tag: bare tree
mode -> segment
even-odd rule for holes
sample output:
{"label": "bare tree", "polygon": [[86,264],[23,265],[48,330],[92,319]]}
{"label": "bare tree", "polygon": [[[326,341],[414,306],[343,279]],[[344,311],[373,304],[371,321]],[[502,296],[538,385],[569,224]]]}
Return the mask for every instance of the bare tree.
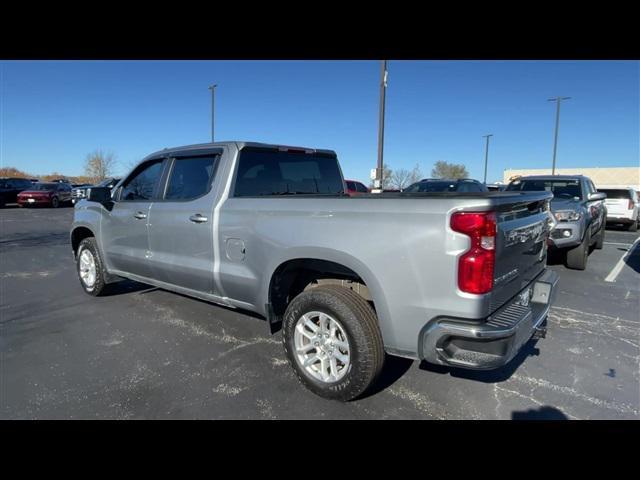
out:
{"label": "bare tree", "polygon": [[449,163],[445,161],[437,161],[434,166],[431,172],[432,177],[437,178],[453,179],[462,178],[467,178],[469,175],[467,171],[465,166],[461,164],[457,164]]}
{"label": "bare tree", "polygon": [[403,169],[399,169],[391,172],[389,184],[392,188],[400,190],[404,189],[410,185],[420,180],[422,174],[419,165],[420,164],[416,164],[412,170]]}
{"label": "bare tree", "polygon": [[84,170],[86,176],[92,178],[94,182],[99,182],[112,175],[116,166],[115,155],[111,152],[104,152],[99,149],[86,156]]}

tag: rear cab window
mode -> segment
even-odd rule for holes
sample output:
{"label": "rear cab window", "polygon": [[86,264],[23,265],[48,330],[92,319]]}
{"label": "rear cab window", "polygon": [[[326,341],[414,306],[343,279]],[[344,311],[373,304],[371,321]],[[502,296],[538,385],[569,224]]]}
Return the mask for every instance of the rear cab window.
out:
{"label": "rear cab window", "polygon": [[607,199],[631,199],[631,194],[630,190],[626,189],[602,189],[598,191],[607,195]]}
{"label": "rear cab window", "polygon": [[240,153],[235,182],[234,197],[278,196],[293,195],[323,195],[340,196],[344,194],[344,186],[342,177],[336,157],[317,153],[305,153],[297,151],[268,150],[245,148]]}

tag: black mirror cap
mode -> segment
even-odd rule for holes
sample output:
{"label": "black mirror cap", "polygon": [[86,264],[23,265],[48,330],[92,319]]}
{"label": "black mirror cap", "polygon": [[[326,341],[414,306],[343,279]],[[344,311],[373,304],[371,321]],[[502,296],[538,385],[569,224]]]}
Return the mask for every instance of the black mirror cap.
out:
{"label": "black mirror cap", "polygon": [[107,187],[88,187],[86,194],[86,200],[96,202],[106,205],[112,202],[111,195],[111,189]]}

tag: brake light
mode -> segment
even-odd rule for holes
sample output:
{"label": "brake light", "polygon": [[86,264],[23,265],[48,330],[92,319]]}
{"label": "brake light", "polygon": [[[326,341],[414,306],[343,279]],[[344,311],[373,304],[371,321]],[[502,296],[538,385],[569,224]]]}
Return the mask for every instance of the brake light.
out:
{"label": "brake light", "polygon": [[633,199],[630,198],[628,201],[628,209],[631,210],[634,208],[634,203]]}
{"label": "brake light", "polygon": [[493,287],[493,283],[495,259],[496,217],[495,212],[457,212],[452,215],[450,225],[453,230],[466,235],[470,238],[471,244],[470,249],[459,258],[458,269],[458,288],[466,293],[481,294],[490,292]]}

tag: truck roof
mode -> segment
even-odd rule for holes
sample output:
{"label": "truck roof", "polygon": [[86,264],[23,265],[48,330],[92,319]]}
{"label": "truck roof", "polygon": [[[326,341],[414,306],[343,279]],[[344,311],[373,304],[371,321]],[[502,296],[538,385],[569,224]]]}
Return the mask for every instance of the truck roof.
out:
{"label": "truck roof", "polygon": [[561,180],[578,180],[576,179],[588,178],[583,175],[526,175],[528,176],[523,176],[516,178],[512,181],[527,179],[540,180],[554,179]]}
{"label": "truck roof", "polygon": [[218,142],[211,142],[198,144],[194,144],[168,148],[157,151],[147,156],[145,160],[153,157],[175,152],[193,150],[201,150],[212,149],[231,145],[235,145],[240,150],[247,148],[255,148],[271,150],[288,149],[303,150],[324,155],[335,157],[337,156],[335,151],[326,149],[320,149],[308,147],[287,145],[260,143],[262,142],[238,141],[222,141]]}

